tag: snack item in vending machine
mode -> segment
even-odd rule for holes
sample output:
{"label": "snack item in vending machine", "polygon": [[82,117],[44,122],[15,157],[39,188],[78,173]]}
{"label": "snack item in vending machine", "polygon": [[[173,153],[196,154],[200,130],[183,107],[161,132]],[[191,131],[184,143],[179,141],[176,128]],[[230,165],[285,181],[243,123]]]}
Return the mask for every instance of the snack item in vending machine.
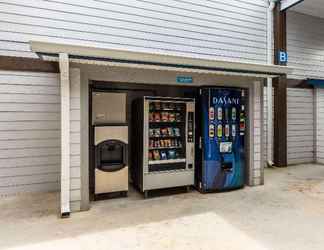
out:
{"label": "snack item in vending machine", "polygon": [[164,140],[160,140],[159,144],[160,142],[160,147],[163,147],[161,148],[165,147],[165,145]]}
{"label": "snack item in vending machine", "polygon": [[169,109],[168,104],[169,103],[162,103],[162,109],[164,110],[168,110]]}
{"label": "snack item in vending machine", "polygon": [[175,159],[176,157],[176,151],[174,150],[169,150],[168,153],[168,158],[171,159]]}
{"label": "snack item in vending machine", "polygon": [[153,160],[153,154],[150,150],[149,153],[149,160]]}
{"label": "snack item in vending machine", "polygon": [[163,112],[161,113],[162,119],[163,122],[168,122],[169,120],[169,113],[167,112]]}
{"label": "snack item in vending machine", "polygon": [[176,117],[175,118],[177,122],[181,122],[181,114],[180,113],[176,113],[175,115]]}
{"label": "snack item in vending machine", "polygon": [[161,160],[167,160],[167,155],[165,151],[161,151]]}
{"label": "snack item in vending machine", "polygon": [[160,160],[160,154],[158,150],[154,150],[153,152],[153,156],[154,160]]}
{"label": "snack item in vending machine", "polygon": [[151,148],[155,147],[154,142],[153,138],[152,140],[151,138],[149,141],[149,147]]}
{"label": "snack item in vending machine", "polygon": [[149,111],[153,111],[155,107],[154,105],[155,104],[151,102],[150,104],[149,102]]}
{"label": "snack item in vending machine", "polygon": [[176,117],[175,113],[170,113],[169,116],[169,121],[171,122],[175,122],[176,121]]}
{"label": "snack item in vending machine", "polygon": [[161,132],[163,136],[168,136],[168,129],[166,128],[161,128]]}
{"label": "snack item in vending machine", "polygon": [[150,112],[149,115],[149,122],[153,122],[154,120],[154,116],[152,112]]}
{"label": "snack item in vending machine", "polygon": [[160,137],[161,136],[161,132],[159,128],[158,129],[154,129],[154,136],[156,137]]}
{"label": "snack item in vending machine", "polygon": [[175,104],[174,103],[170,103],[169,106],[170,111],[171,110],[175,110]]}
{"label": "snack item in vending machine", "polygon": [[166,141],[166,147],[171,147],[171,141],[172,140],[168,139],[164,141]]}
{"label": "snack item in vending machine", "polygon": [[156,122],[160,122],[161,121],[161,117],[160,113],[156,112],[155,114],[154,112],[154,121]]}
{"label": "snack item in vending machine", "polygon": [[172,127],[169,127],[168,129],[167,127],[168,133],[169,136],[174,136],[174,132]]}
{"label": "snack item in vending machine", "polygon": [[155,147],[158,148],[160,147],[160,142],[161,141],[157,140],[155,142]]}
{"label": "snack item in vending machine", "polygon": [[174,136],[179,137],[180,135],[180,130],[181,129],[177,128],[172,129],[174,130]]}
{"label": "snack item in vending machine", "polygon": [[149,136],[152,137],[155,135],[155,130],[153,129],[149,129]]}
{"label": "snack item in vending machine", "polygon": [[161,108],[161,103],[159,102],[155,102],[155,108],[156,110],[160,110]]}

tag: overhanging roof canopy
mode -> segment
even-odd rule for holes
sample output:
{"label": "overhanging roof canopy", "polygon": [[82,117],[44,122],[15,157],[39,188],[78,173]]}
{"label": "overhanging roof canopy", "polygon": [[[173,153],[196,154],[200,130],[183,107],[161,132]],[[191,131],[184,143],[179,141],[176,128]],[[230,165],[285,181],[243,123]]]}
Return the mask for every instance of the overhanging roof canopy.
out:
{"label": "overhanging roof canopy", "polygon": [[49,43],[47,42],[31,41],[31,48],[33,52],[37,53],[46,60],[58,60],[57,55],[60,53],[64,53],[68,54],[71,62],[89,64],[112,66],[131,67],[160,70],[168,70],[199,73],[208,73],[262,77],[274,77],[287,74],[291,72],[292,68],[285,66],[250,63],[235,62],[220,60],[203,59],[180,56],[166,55],[154,53],[138,52],[124,50],[108,49],[67,44]]}

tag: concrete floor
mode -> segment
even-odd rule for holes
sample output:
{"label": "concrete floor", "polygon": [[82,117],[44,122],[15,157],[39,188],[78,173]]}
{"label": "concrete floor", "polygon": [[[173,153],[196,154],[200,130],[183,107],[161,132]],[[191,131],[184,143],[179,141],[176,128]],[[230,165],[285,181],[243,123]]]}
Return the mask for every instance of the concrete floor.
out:
{"label": "concrete floor", "polygon": [[187,193],[144,200],[138,195],[133,195],[129,198],[103,201],[93,203],[91,211],[73,214],[70,219],[58,219],[57,214],[58,194],[51,194],[5,198],[0,201],[0,249],[39,250],[56,249],[102,249],[109,250],[130,249],[134,250],[139,249],[157,250],[164,249],[188,250],[207,249],[215,250],[220,249],[280,249],[289,250],[308,249],[324,249],[324,166],[316,165],[301,165],[282,169],[266,169],[266,184],[262,186],[224,193],[202,195],[194,191]]}

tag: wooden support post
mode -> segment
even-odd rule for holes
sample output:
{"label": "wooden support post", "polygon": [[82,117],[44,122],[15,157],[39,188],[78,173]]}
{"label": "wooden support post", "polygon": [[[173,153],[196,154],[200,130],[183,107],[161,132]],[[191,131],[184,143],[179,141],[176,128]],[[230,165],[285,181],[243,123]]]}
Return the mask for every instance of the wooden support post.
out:
{"label": "wooden support post", "polygon": [[286,76],[281,76],[281,77],[274,79],[275,92],[274,95],[274,153],[274,163],[276,167],[287,167],[287,81]]}
{"label": "wooden support post", "polygon": [[[274,149],[274,162],[275,166],[280,167],[287,167],[287,76],[285,75],[278,78],[275,78],[273,83],[275,92],[274,93],[274,141],[273,145]],[[280,10],[280,4],[277,5],[274,11],[274,63],[277,65],[281,65],[285,66],[286,65],[285,61],[284,63],[280,62],[279,57],[279,51],[287,51],[286,20],[286,12]]]}

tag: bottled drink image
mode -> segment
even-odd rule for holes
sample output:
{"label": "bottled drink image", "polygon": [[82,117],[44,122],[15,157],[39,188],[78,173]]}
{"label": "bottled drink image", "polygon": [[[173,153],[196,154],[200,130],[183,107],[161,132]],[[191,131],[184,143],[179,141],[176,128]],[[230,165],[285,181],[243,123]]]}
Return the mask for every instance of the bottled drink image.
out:
{"label": "bottled drink image", "polygon": [[230,134],[230,132],[229,129],[230,131],[229,124],[226,124],[225,127],[225,137],[228,138]]}
{"label": "bottled drink image", "polygon": [[223,118],[222,109],[221,107],[218,107],[217,112],[217,117],[220,122]]}
{"label": "bottled drink image", "polygon": [[236,119],[236,108],[234,107],[232,107],[232,115],[231,113],[232,117],[232,120],[235,121]]}
{"label": "bottled drink image", "polygon": [[214,107],[210,107],[209,110],[209,120],[214,120],[215,118],[215,111]]}
{"label": "bottled drink image", "polygon": [[236,126],[234,123],[232,126],[232,137],[235,137],[236,135]]}
{"label": "bottled drink image", "polygon": [[223,132],[222,129],[223,131],[222,126],[220,123],[217,127],[217,135],[220,139],[222,136]]}
{"label": "bottled drink image", "polygon": [[228,121],[229,119],[229,112],[228,108],[225,108],[225,121]]}
{"label": "bottled drink image", "polygon": [[215,126],[212,124],[210,124],[209,127],[209,136],[210,138],[214,138],[215,136]]}

